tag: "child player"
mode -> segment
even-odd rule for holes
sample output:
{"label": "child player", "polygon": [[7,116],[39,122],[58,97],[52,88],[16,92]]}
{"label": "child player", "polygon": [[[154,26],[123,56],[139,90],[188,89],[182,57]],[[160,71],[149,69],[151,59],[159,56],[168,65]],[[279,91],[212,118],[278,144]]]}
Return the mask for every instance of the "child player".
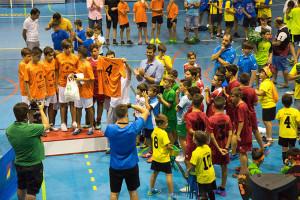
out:
{"label": "child player", "polygon": [[276,116],[276,118],[278,121],[280,125],[279,130],[279,139],[278,144],[282,146],[282,159],[284,164],[287,158],[286,153],[287,155],[287,151],[291,148],[296,146],[295,145],[298,135],[297,130],[300,126],[300,112],[296,109],[291,107],[292,102],[293,104],[293,99],[291,95],[285,93],[282,97],[282,103],[285,107],[280,110],[279,110]]}
{"label": "child player", "polygon": [[236,12],[234,16],[235,20],[234,21],[234,37],[236,38],[240,38],[240,35],[238,33],[238,22],[243,20],[244,14],[242,8],[242,0],[235,0],[234,2],[233,0],[233,5],[236,10]]}
{"label": "child player", "polygon": [[22,102],[23,102],[29,105],[29,103],[26,90],[25,88],[24,75],[25,68],[28,63],[30,63],[32,57],[31,56],[31,50],[27,48],[23,48],[21,51],[21,55],[23,59],[19,64],[19,85],[21,93],[22,98]]}
{"label": "child player", "polygon": [[[269,32],[272,32],[272,28],[269,26],[268,26],[267,22],[268,24],[268,19],[267,15],[263,14],[260,19],[260,26],[259,26],[255,28],[255,32],[257,32],[261,33],[262,29],[267,29],[271,31]],[[272,37],[272,35],[270,35],[269,39],[273,38]]]}
{"label": "child player", "polygon": [[[186,151],[186,133],[187,135],[186,123],[182,121],[182,117],[186,112],[191,105],[191,102],[188,97],[188,88],[191,87],[191,81],[188,79],[184,79],[182,80],[181,80],[179,89],[176,90],[176,104],[177,120],[177,124],[176,128],[178,137],[179,137],[179,141],[182,149],[182,156],[178,156],[176,159],[176,161],[180,162],[184,162],[185,155]],[[180,93],[183,93],[183,95],[180,100],[179,97]]]}
{"label": "child player", "polygon": [[209,117],[215,114],[215,109],[213,105],[214,99],[218,96],[223,96],[223,91],[221,85],[225,79],[224,75],[222,74],[215,74],[212,81],[212,86],[215,86],[215,90],[210,94],[208,85],[204,90],[205,94],[205,100],[207,105],[207,109],[206,113],[208,117]]}
{"label": "child player", "polygon": [[[41,64],[44,68],[45,74],[45,78],[47,94],[47,99],[45,100],[44,107],[45,114],[48,108],[48,115],[50,127],[50,129],[54,131],[58,131],[58,130],[54,125],[55,119],[57,112],[53,107],[57,102],[56,87],[57,89],[56,82],[55,73],[56,65],[56,61],[52,58],[54,58],[54,51],[51,47],[47,46],[48,47],[45,47],[43,51],[45,59],[41,62]],[[48,131],[50,130],[46,131],[44,132],[50,132]]]}
{"label": "child player", "polygon": [[[210,6],[211,22],[210,27],[211,39],[215,39],[216,37],[221,38],[221,31],[222,13],[222,0],[211,0],[210,2]],[[213,31],[214,29],[214,24],[217,23],[217,35],[215,36]]]}
{"label": "child player", "polygon": [[[95,78],[93,84],[94,84],[93,95],[93,101],[94,105],[96,101],[97,105],[96,120],[95,128],[96,130],[100,130],[101,128],[101,121],[103,110],[103,106],[105,99],[105,95],[103,94],[98,94],[98,84],[99,86],[98,79],[98,75],[97,66],[99,54],[99,49],[97,44],[95,43],[94,43],[89,46],[89,50],[91,54],[92,57],[88,60],[93,70],[94,78]],[[95,27],[97,25],[96,23]],[[93,109],[94,111],[94,106]],[[95,111],[94,112],[95,114]]]}
{"label": "child player", "polygon": [[260,169],[259,170],[260,165],[264,162],[265,155],[263,150],[258,148],[252,148],[252,154],[251,152],[253,162],[248,166],[249,172],[251,176],[258,173],[262,173]]}
{"label": "child player", "polygon": [[171,144],[174,144],[177,137],[176,133],[176,129],[177,121],[176,113],[175,109],[176,105],[175,98],[176,100],[176,93],[171,87],[173,82],[173,78],[169,75],[165,76],[163,84],[164,90],[163,94],[158,94],[157,97],[159,101],[162,105],[162,114],[166,115],[168,118],[168,127],[166,128]]}
{"label": "child player", "polygon": [[256,90],[256,94],[258,95],[259,101],[261,103],[262,107],[262,116],[263,124],[264,122],[266,128],[267,144],[265,144],[269,146],[274,143],[273,139],[272,138],[272,125],[271,121],[275,119],[276,109],[276,104],[273,98],[273,84],[270,79],[273,75],[275,70],[273,69],[275,68],[270,68],[268,65],[261,70],[260,77],[261,80],[262,78],[262,81],[260,85],[259,90]]}
{"label": "child player", "polygon": [[[66,39],[70,38],[70,37],[66,31],[62,30],[60,30],[59,25],[60,24],[56,21],[55,20],[52,24],[52,28],[54,32],[53,32],[51,36],[53,44],[54,50],[64,51],[63,50],[62,45],[62,41]],[[70,41],[72,41],[71,39]]]}
{"label": "child player", "polygon": [[[177,44],[176,36],[177,36],[176,28],[178,12],[178,7],[175,3],[175,0],[170,0],[168,7],[167,5],[166,13],[168,14],[167,17],[167,26],[170,38],[170,40],[166,43],[173,44],[171,43]],[[172,27],[173,29],[173,34],[172,31]]]}
{"label": "child player", "polygon": [[222,182],[220,187],[215,190],[215,193],[219,194],[222,196],[226,196],[226,192],[225,187],[227,179],[228,171],[227,166],[230,161],[228,152],[230,144],[232,137],[232,123],[229,116],[223,113],[223,110],[225,106],[225,98],[219,96],[214,99],[215,114],[208,118],[209,124],[207,128],[207,133],[209,133],[211,140],[209,145],[211,149],[212,155],[212,164],[216,165],[220,165],[222,170]]}
{"label": "child player", "polygon": [[[160,44],[161,42],[159,39],[161,25],[163,22],[163,16],[164,4],[164,0],[153,0],[150,5],[150,9],[152,12],[152,24],[151,35],[151,39],[150,44],[154,44],[155,43]],[[157,33],[154,41],[154,36],[156,24],[157,24]]]}
{"label": "child player", "polygon": [[92,38],[94,34],[94,33],[93,29],[89,28],[86,30],[86,39],[83,43],[83,47],[84,45],[88,51],[88,57],[91,57],[91,54],[88,49],[90,44],[93,44],[94,42]]}
{"label": "child player", "polygon": [[196,86],[200,89],[200,93],[202,93],[204,89],[204,84],[199,77],[199,74],[201,74],[201,69],[197,67],[190,67],[192,68],[188,68],[185,72],[185,77],[186,79],[190,79],[192,82],[192,86]]}
{"label": "child player", "polygon": [[248,40],[248,35],[249,25],[253,30],[256,26],[256,15],[255,8],[256,2],[260,1],[258,0],[245,0],[244,2],[243,0],[242,7],[243,7],[242,9],[244,14],[243,27],[244,27],[246,40]]}
{"label": "child player", "polygon": [[185,63],[183,67],[184,67],[184,72],[187,68],[194,67],[200,67],[195,63],[196,57],[196,53],[194,52],[189,52],[187,55],[187,57],[188,63]]}
{"label": "child player", "polygon": [[76,29],[74,33],[74,52],[77,56],[78,54],[78,46],[83,45],[83,43],[86,39],[86,32],[83,28],[82,25],[82,21],[80,19],[76,19],[78,20],[75,20],[74,25],[75,25],[75,29]]}
{"label": "child player", "polygon": [[66,39],[62,41],[62,46],[63,52],[60,54],[56,56],[56,63],[57,61],[56,70],[56,82],[58,83],[59,99],[60,106],[61,124],[61,129],[63,132],[67,132],[67,109],[68,103],[70,106],[70,110],[72,118],[72,128],[76,128],[77,127],[76,120],[76,109],[74,106],[74,102],[68,102],[65,100],[65,96],[64,94],[66,87],[68,75],[72,73],[74,74],[76,70],[78,67],[78,57],[74,54],[72,52],[72,43],[68,40]]}
{"label": "child player", "polygon": [[94,133],[93,121],[94,121],[93,97],[93,88],[94,84],[93,82],[95,78],[94,77],[93,70],[90,63],[86,60],[87,55],[88,51],[84,46],[80,46],[78,49],[78,53],[79,59],[78,68],[75,73],[83,73],[84,77],[85,78],[77,78],[75,77],[76,82],[80,82],[81,84],[79,87],[80,100],[74,102],[74,104],[76,108],[76,117],[77,127],[73,133],[73,135],[78,135],[81,131],[81,127],[80,125],[82,112],[82,108],[85,108],[86,112],[86,116],[87,114],[89,119],[90,124],[87,135],[90,135]]}
{"label": "child player", "polygon": [[185,0],[184,3],[184,7],[186,10],[186,20],[185,18],[186,35],[184,41],[184,42],[188,42],[188,38],[190,30],[194,28],[195,37],[194,38],[196,42],[199,42],[198,35],[199,18],[199,14],[200,0]]}
{"label": "child player", "polygon": [[233,3],[231,0],[224,0],[225,2],[225,12],[224,17],[226,29],[225,34],[230,34],[232,28],[234,24],[234,14],[236,13],[236,9],[234,8]]}
{"label": "child player", "polygon": [[156,124],[154,118],[155,117],[159,114],[159,107],[160,107],[158,99],[156,97],[160,90],[158,85],[153,84],[149,86],[148,90],[148,94],[145,92],[143,92],[143,97],[146,99],[145,104],[146,107],[150,112],[147,119],[145,123],[145,127],[144,131],[146,139],[146,141],[149,146],[149,152],[141,156],[144,158],[146,158],[151,157],[146,161],[148,162],[152,162],[153,156],[152,158],[153,151],[153,147],[152,143],[153,143],[151,135],[152,135],[153,130],[156,126]]}
{"label": "child player", "polygon": [[196,173],[197,180],[199,191],[200,196],[201,194],[201,199],[204,200],[208,199],[214,200],[215,198],[214,190],[216,189],[215,174],[214,168],[212,164],[212,155],[211,150],[207,144],[208,140],[207,135],[205,132],[198,130],[194,133],[193,140],[197,145],[197,147],[193,153],[190,162],[191,163],[188,169],[188,173],[189,172],[195,169]]}
{"label": "child player", "polygon": [[178,78],[178,74],[177,70],[171,70],[169,73],[169,75],[173,76],[173,82],[171,88],[176,92],[180,85],[176,82],[177,76]]}
{"label": "child player", "polygon": [[[146,100],[144,96],[143,97],[143,92],[147,92],[147,85],[144,83],[142,83],[137,86],[136,94],[135,99],[136,97],[136,105],[140,106],[144,108],[146,108],[145,105],[145,100]],[[136,142],[136,146],[140,146],[140,138],[141,134],[142,133],[144,132],[143,129],[142,129],[141,133],[140,133],[137,135]],[[133,115],[135,118],[136,121],[141,115],[140,111],[134,110]],[[148,142],[143,143],[145,144]]]}
{"label": "child player", "polygon": [[[94,32],[94,34],[91,38],[94,42],[95,43],[98,45],[99,51],[99,55],[103,56],[103,45],[105,41],[105,39],[101,33],[102,33],[102,28],[100,24],[95,24],[93,28]],[[92,54],[91,51],[90,53]]]}
{"label": "child player", "polygon": [[234,131],[233,135],[236,137],[237,145],[237,151],[239,155],[241,167],[241,169],[244,169],[248,167],[248,152],[251,151],[252,145],[252,129],[251,122],[249,114],[249,110],[247,104],[242,100],[243,94],[241,89],[239,88],[235,88],[230,91],[230,95],[231,101],[234,105],[235,107],[234,120]]}
{"label": "child player", "polygon": [[164,130],[167,128],[168,124],[168,117],[162,114],[158,114],[155,118],[155,121],[158,127],[155,127],[152,134],[153,146],[153,160],[151,165],[151,169],[154,170],[151,176],[150,181],[150,189],[148,192],[148,196],[152,195],[157,194],[161,192],[161,190],[155,189],[154,186],[159,172],[164,172],[166,175],[169,194],[168,200],[176,200],[179,198],[178,197],[174,195],[173,190],[172,169],[171,171],[170,155],[169,150],[173,150],[173,149],[170,145],[170,140],[169,140],[167,132]]}
{"label": "child player", "polygon": [[139,0],[134,4],[133,11],[133,22],[137,24],[138,30],[139,40],[138,45],[141,45],[142,43],[142,30],[144,31],[145,43],[148,44],[149,42],[147,38],[147,18],[146,9],[149,9],[149,7],[146,1]]}
{"label": "child player", "polygon": [[127,3],[126,4],[125,0],[120,0],[120,3],[118,5],[118,17],[120,28],[121,45],[123,45],[125,44],[123,36],[124,29],[126,28],[127,44],[132,45],[133,43],[130,39],[130,30],[128,18],[127,13],[131,12],[130,11],[130,10]]}

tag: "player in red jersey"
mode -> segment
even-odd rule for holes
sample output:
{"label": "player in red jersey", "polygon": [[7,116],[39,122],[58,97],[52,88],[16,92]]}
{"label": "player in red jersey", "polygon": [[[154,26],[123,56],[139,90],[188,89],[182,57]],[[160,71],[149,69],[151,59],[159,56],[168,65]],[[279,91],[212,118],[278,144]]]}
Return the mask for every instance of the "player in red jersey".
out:
{"label": "player in red jersey", "polygon": [[229,116],[223,113],[223,110],[225,106],[225,98],[219,96],[214,99],[215,114],[208,119],[209,123],[206,132],[210,134],[211,140],[209,145],[211,149],[212,155],[212,163],[215,165],[220,165],[222,170],[222,182],[220,187],[215,190],[215,193],[219,194],[222,196],[226,196],[226,192],[225,187],[227,179],[228,172],[227,165],[230,161],[228,151],[232,136],[232,123]]}
{"label": "player in red jersey", "polygon": [[205,91],[205,98],[207,106],[207,110],[206,113],[208,117],[213,116],[215,112],[215,108],[214,108],[213,104],[215,97],[219,96],[223,96],[223,91],[221,85],[224,81],[225,80],[225,76],[223,74],[217,73],[216,73],[213,78],[212,82],[212,86],[216,87],[215,88],[214,90],[210,95],[209,88],[208,86],[207,86],[204,91]]}
{"label": "player in red jersey", "polygon": [[[200,89],[198,87],[194,86],[190,87],[188,89],[188,96],[189,100],[193,101],[192,100],[193,96],[196,94],[201,94],[200,91]],[[183,116],[182,119],[183,122],[185,122],[188,114],[192,112],[193,108],[193,105],[191,105]],[[203,102],[200,107],[200,111],[204,112],[204,107]]]}
{"label": "player in red jersey", "polygon": [[248,166],[248,151],[251,151],[252,145],[252,129],[249,111],[247,104],[242,100],[243,94],[241,89],[239,88],[233,88],[230,93],[230,97],[232,102],[235,106],[234,117],[234,127],[233,140],[237,140],[237,151],[239,155],[240,158],[241,168],[247,168]]}

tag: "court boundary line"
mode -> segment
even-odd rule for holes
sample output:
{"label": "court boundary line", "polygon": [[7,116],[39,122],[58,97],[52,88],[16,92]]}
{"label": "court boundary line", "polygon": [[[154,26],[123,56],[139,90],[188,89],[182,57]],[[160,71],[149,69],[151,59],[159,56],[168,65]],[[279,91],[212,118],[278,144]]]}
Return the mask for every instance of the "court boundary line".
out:
{"label": "court boundary line", "polygon": [[18,90],[18,85],[13,81],[9,79],[4,77],[0,77],[1,78],[6,80],[14,84],[15,88],[15,91],[10,95],[4,99],[2,100],[0,100],[0,103],[3,102],[8,99],[15,95],[15,94]]}

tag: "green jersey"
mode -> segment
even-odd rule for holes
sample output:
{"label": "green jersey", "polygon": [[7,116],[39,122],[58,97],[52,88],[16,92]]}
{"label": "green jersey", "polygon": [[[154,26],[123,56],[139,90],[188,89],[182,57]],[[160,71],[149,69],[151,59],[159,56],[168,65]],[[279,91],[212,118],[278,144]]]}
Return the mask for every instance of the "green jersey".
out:
{"label": "green jersey", "polygon": [[179,84],[175,82],[175,83],[171,88],[176,92],[179,87]]}
{"label": "green jersey", "polygon": [[171,89],[168,91],[165,89],[163,93],[162,97],[166,102],[171,103],[172,103],[172,106],[169,110],[163,103],[162,106],[162,114],[166,115],[168,119],[168,121],[175,121],[177,120],[175,106],[176,108],[176,104],[175,100],[176,96],[176,92],[172,89]]}
{"label": "green jersey", "polygon": [[269,57],[269,54],[272,53],[272,46],[271,42],[267,41],[261,41],[257,46],[257,53],[255,55],[256,60],[258,65],[266,65]]}
{"label": "green jersey", "polygon": [[257,165],[253,162],[254,163],[252,163],[248,166],[249,172],[251,176],[258,173],[262,173]]}

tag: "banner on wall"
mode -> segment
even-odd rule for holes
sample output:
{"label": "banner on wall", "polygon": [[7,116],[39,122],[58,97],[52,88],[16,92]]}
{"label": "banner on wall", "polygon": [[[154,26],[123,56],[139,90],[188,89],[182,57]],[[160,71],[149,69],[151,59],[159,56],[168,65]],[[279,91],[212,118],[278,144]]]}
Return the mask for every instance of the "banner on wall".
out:
{"label": "banner on wall", "polygon": [[16,192],[17,188],[17,174],[14,165],[15,156],[14,152],[12,148],[10,148],[10,150],[2,157],[0,157],[0,200],[9,200],[14,193]]}

